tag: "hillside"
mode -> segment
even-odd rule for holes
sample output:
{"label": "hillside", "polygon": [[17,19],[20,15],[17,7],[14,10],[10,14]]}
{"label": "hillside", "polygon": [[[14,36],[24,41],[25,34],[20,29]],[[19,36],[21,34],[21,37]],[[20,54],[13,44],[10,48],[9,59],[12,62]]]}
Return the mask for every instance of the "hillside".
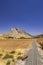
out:
{"label": "hillside", "polygon": [[43,34],[39,34],[41,35],[34,36],[34,38],[43,38]]}
{"label": "hillside", "polygon": [[21,29],[17,27],[18,28],[11,28],[10,31],[9,30],[7,34],[0,34],[0,39],[23,39],[36,38],[43,38],[43,34],[38,35],[34,36],[33,36],[30,34]]}
{"label": "hillside", "polygon": [[32,38],[32,35],[31,35],[23,30],[22,30],[19,28],[11,28],[9,32],[10,33],[4,34],[0,34],[0,39],[23,39],[28,38]]}

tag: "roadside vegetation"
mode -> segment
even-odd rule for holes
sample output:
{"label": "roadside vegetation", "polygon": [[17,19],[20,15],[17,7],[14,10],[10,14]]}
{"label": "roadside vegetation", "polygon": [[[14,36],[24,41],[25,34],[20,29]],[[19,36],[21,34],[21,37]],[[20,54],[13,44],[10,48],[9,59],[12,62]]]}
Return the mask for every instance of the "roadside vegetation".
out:
{"label": "roadside vegetation", "polygon": [[40,46],[40,47],[43,51],[43,42],[39,42]]}
{"label": "roadside vegetation", "polygon": [[25,59],[23,56],[23,51],[19,49],[20,50],[13,50],[7,51],[9,50],[6,51],[2,50],[4,51],[0,51],[0,59],[4,60],[6,64],[7,65],[11,65],[11,61],[12,63],[16,62],[14,61],[20,59],[22,60],[26,60]]}

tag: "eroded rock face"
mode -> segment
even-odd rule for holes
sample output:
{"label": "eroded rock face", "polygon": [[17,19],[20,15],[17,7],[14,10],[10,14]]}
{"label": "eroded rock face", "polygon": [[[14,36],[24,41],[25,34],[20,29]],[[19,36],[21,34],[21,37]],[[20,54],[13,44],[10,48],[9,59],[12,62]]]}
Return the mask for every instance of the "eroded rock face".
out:
{"label": "eroded rock face", "polygon": [[5,34],[0,34],[0,39],[10,39],[21,38],[21,39],[24,38],[32,38],[32,36],[24,31],[25,30],[21,30],[20,28],[11,28],[9,33]]}
{"label": "eroded rock face", "polygon": [[11,28],[9,35],[16,37],[14,38],[19,38],[21,37],[24,38],[22,37],[27,38],[31,38],[32,36],[19,28]]}

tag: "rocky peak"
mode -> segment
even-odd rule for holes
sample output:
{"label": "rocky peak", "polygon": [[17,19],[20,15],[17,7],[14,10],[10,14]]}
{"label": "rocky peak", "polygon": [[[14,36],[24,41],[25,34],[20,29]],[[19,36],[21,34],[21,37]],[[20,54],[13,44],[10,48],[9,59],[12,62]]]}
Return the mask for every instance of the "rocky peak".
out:
{"label": "rocky peak", "polygon": [[10,30],[12,33],[15,32],[19,34],[29,34],[27,33],[23,30],[17,27],[15,28],[11,28],[11,30]]}
{"label": "rocky peak", "polygon": [[21,37],[25,37],[26,38],[33,37],[31,35],[27,33],[23,30],[17,27],[15,28],[11,28],[10,33],[9,31],[10,36],[14,36],[20,38]]}
{"label": "rocky peak", "polygon": [[20,38],[32,38],[32,36],[31,35],[27,33],[23,30],[17,27],[18,28],[11,28],[9,33],[8,34],[4,34],[5,39],[6,38],[10,38],[9,37],[14,39],[17,38],[17,39]]}

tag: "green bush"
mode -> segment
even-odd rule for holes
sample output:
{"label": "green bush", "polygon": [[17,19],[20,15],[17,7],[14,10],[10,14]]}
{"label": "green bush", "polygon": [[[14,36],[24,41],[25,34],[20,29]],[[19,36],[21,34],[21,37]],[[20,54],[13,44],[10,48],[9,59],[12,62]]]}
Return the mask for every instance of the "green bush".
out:
{"label": "green bush", "polygon": [[19,52],[18,55],[21,55],[23,53]]}
{"label": "green bush", "polygon": [[28,56],[24,57],[21,59],[24,60],[28,58]]}
{"label": "green bush", "polygon": [[4,54],[0,54],[0,58],[2,55]]}
{"label": "green bush", "polygon": [[19,56],[16,58],[19,59],[24,60],[28,58],[28,56],[25,57]]}
{"label": "green bush", "polygon": [[20,37],[20,39],[27,39],[24,37]]}
{"label": "green bush", "polygon": [[17,59],[21,59],[22,61],[22,56],[18,56]]}
{"label": "green bush", "polygon": [[13,58],[13,56],[8,54],[6,54],[3,59],[6,59]]}
{"label": "green bush", "polygon": [[8,36],[4,37],[7,39],[14,39],[14,37]]}
{"label": "green bush", "polygon": [[10,60],[9,62],[8,60],[6,65],[10,65]]}
{"label": "green bush", "polygon": [[12,63],[13,62],[16,60],[12,59]]}
{"label": "green bush", "polygon": [[10,54],[14,54],[15,52],[16,51],[11,51]]}
{"label": "green bush", "polygon": [[13,39],[15,37],[8,36],[10,37],[6,37],[9,39]]}

